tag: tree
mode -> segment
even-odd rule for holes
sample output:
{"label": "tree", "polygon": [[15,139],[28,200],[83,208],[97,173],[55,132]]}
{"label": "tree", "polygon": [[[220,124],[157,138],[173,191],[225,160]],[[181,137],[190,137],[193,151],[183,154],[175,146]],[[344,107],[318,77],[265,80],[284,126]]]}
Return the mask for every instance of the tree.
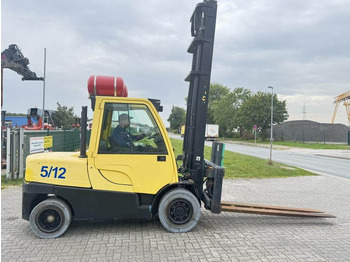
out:
{"label": "tree", "polygon": [[211,83],[213,84],[210,84],[209,98],[208,102],[207,119],[206,123],[211,124],[215,124],[214,113],[214,108],[215,108],[217,103],[218,103],[225,97],[230,93],[230,89],[227,87],[221,84],[215,83]]}
{"label": "tree", "polygon": [[228,92],[226,95],[221,97],[220,100],[215,101],[213,108],[213,112],[215,124],[219,124],[220,135],[227,136],[236,128],[240,127],[240,124],[237,118],[237,113],[242,103],[248,99],[251,95],[251,91],[242,87],[240,88],[235,88],[232,92]]}
{"label": "tree", "polygon": [[[246,130],[252,130],[255,124],[259,130],[262,134],[264,140],[266,137],[265,131],[271,127],[271,93],[258,92],[242,103],[242,104],[238,111],[237,115],[237,119],[242,127]],[[273,123],[278,124],[283,122],[288,119],[288,113],[286,107],[286,100],[282,101],[278,100],[277,96],[278,95],[274,94],[273,101],[273,108],[274,106],[273,114]]]}
{"label": "tree", "polygon": [[185,124],[186,111],[182,108],[173,106],[171,113],[168,119],[167,120],[170,124],[170,128],[173,129],[178,129],[184,124]]}
{"label": "tree", "polygon": [[74,108],[72,107],[68,108],[67,106],[62,106],[58,101],[57,104],[57,111],[54,115],[53,113],[53,119],[57,127],[61,127],[64,129],[71,129],[73,124],[75,124],[75,122],[77,118],[78,117],[74,115]]}

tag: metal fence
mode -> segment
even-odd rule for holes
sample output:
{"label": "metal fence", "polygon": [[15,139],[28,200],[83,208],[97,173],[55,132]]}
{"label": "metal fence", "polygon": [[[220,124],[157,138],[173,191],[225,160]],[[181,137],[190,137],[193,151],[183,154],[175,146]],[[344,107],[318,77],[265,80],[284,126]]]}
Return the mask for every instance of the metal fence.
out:
{"label": "metal fence", "polygon": [[15,129],[7,128],[4,138],[6,140],[6,144],[5,148],[3,148],[6,153],[5,158],[6,156],[6,177],[10,179],[23,178],[23,169],[24,169],[23,165],[24,161],[23,156],[23,142],[24,134],[23,129]]}
{"label": "metal fence", "polygon": [[[38,151],[55,152],[69,152],[78,151],[80,147],[80,130],[58,130],[36,131],[28,131],[21,129],[14,129],[8,128],[6,132],[6,177],[9,179],[23,178],[25,167],[25,161],[27,156],[34,153],[32,148],[33,142],[33,138],[37,137],[38,138],[52,137],[52,146],[43,149]],[[87,147],[89,144],[91,131],[87,130]]]}

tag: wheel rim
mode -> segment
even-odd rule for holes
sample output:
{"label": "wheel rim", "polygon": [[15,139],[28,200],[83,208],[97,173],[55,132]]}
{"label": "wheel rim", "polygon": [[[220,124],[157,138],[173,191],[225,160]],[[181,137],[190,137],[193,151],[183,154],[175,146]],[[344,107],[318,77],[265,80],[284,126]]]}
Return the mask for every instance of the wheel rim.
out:
{"label": "wheel rim", "polygon": [[51,233],[56,231],[61,227],[63,220],[63,214],[60,210],[53,207],[44,210],[37,216],[36,223],[40,230],[44,232]]}
{"label": "wheel rim", "polygon": [[179,225],[184,224],[191,220],[191,219],[193,212],[193,208],[190,202],[184,199],[177,199],[173,201],[172,201],[170,205],[169,206],[168,212],[170,220],[175,224]]}

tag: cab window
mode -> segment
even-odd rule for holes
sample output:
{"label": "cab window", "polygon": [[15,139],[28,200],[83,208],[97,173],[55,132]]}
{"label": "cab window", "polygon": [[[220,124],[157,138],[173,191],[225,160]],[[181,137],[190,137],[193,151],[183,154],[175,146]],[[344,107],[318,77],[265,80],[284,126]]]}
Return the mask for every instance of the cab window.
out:
{"label": "cab window", "polygon": [[107,103],[105,105],[98,154],[167,154],[165,143],[158,126],[147,106],[138,104],[129,104]]}

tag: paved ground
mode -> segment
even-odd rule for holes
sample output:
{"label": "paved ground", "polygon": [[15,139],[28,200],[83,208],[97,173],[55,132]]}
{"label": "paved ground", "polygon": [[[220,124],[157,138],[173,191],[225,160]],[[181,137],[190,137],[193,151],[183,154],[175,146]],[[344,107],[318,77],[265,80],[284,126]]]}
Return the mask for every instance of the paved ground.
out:
{"label": "paved ground", "polygon": [[240,202],[290,206],[320,209],[338,216],[334,219],[296,218],[274,217],[233,213],[223,213],[216,216],[204,210],[199,224],[192,232],[183,234],[172,234],[165,231],[157,220],[146,222],[131,221],[102,223],[74,222],[63,236],[57,239],[49,240],[38,239],[31,231],[28,222],[21,219],[21,188],[15,187],[2,190],[1,195],[2,261],[338,261],[350,261],[350,255],[350,180],[324,176],[280,179],[246,180],[225,180],[223,200]]}

